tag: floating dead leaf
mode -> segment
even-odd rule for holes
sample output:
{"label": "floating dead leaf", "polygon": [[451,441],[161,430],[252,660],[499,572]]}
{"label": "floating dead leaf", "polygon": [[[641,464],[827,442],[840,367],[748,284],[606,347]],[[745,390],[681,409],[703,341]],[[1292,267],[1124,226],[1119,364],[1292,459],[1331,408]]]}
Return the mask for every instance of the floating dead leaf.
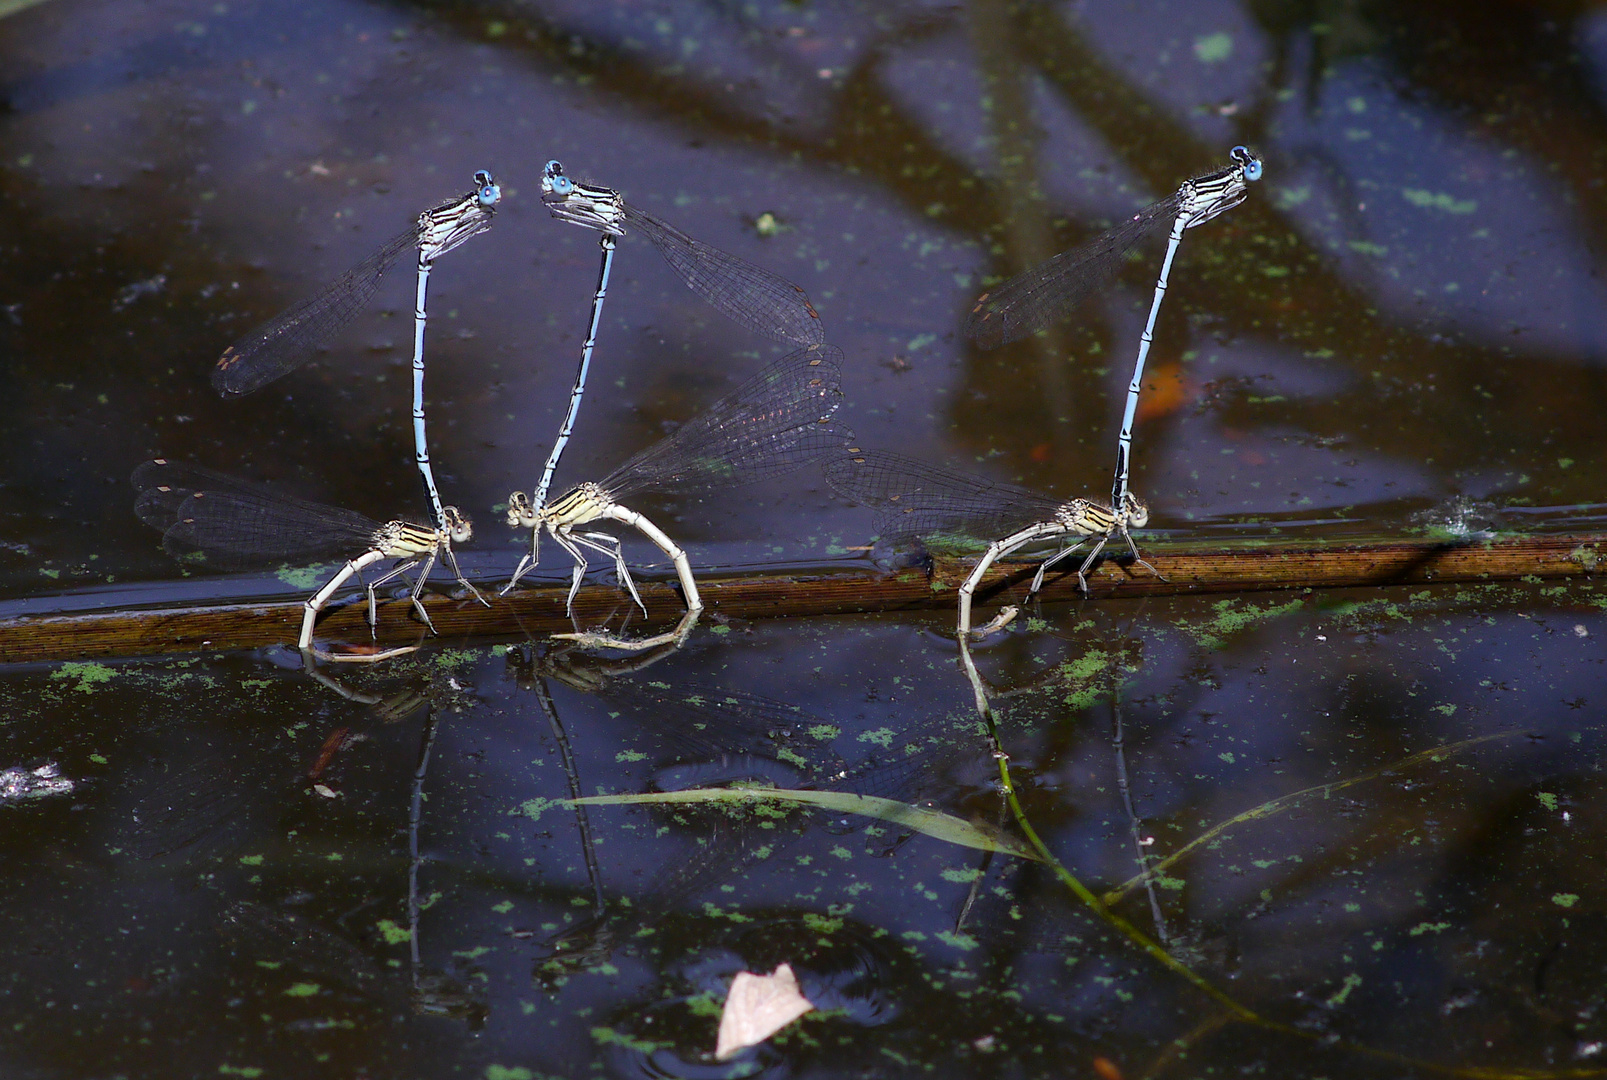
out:
{"label": "floating dead leaf", "polygon": [[740,1051],[764,1041],[815,1007],[802,993],[796,977],[788,964],[782,963],[769,976],[740,971],[733,980],[723,1010],[717,1038],[716,1059],[724,1062]]}

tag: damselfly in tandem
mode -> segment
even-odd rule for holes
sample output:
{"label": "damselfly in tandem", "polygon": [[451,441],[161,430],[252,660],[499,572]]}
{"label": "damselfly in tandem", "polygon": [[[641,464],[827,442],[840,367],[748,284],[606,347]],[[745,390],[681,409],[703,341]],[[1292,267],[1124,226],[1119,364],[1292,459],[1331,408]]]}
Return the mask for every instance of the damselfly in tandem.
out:
{"label": "damselfly in tandem", "polygon": [[[570,179],[557,160],[546,163],[541,196],[554,218],[599,231],[601,252],[598,285],[593,297],[589,325],[567,410],[531,501],[534,506],[544,505],[551,481],[574,427],[585,388],[607,291],[617,238],[633,228],[652,242],[688,287],[729,318],[764,336],[805,346],[824,344],[823,323],[804,290],[770,271],[694,239],[650,213],[626,203],[618,191]],[[511,588],[534,563],[522,562],[507,587]]]}
{"label": "damselfly in tandem", "polygon": [[1132,435],[1144,369],[1174,259],[1186,229],[1197,227],[1245,201],[1249,184],[1263,178],[1263,162],[1244,145],[1230,150],[1231,165],[1209,174],[1187,180],[1171,195],[1137,212],[1116,227],[1011,279],[978,298],[966,322],[965,333],[984,348],[991,349],[1040,330],[1063,317],[1112,280],[1131,247],[1170,221],[1172,227],[1128,389],[1118,444],[1110,507],[1124,506],[1128,497]]}
{"label": "damselfly in tandem", "polygon": [[[620,580],[645,613],[646,609],[627,568],[616,536],[576,529],[601,520],[614,520],[638,529],[673,562],[688,608],[676,630],[637,641],[591,633],[556,635],[588,646],[640,650],[686,639],[703,607],[686,553],[647,518],[621,504],[640,492],[693,493],[720,490],[789,473],[844,445],[851,436],[835,425],[833,418],[841,402],[839,349],[825,344],[808,346],[777,360],[664,439],[644,449],[600,481],[583,483],[539,509],[524,491],[509,495],[508,524],[550,534],[576,561],[565,607],[570,611],[587,567],[585,549],[613,559]],[[539,559],[538,539],[531,544]]]}
{"label": "damselfly in tandem", "polygon": [[207,565],[226,570],[258,567],[276,562],[306,562],[335,557],[347,558],[340,570],[306,602],[298,646],[322,659],[345,662],[372,662],[411,652],[416,645],[369,653],[329,653],[313,646],[315,620],[339,588],[370,566],[390,559],[397,564],[366,585],[370,628],[377,623],[377,589],[409,571],[418,570],[409,602],[432,633],[435,628],[419,597],[437,560],[443,560],[463,587],[482,603],[486,600],[463,575],[452,548],[471,539],[471,523],[453,506],[443,508],[447,529],[435,529],[399,520],[380,523],[353,511],[304,500],[198,466],[157,459],[137,467],[131,480],[138,493],[134,511],[141,520],[163,532],[163,548],[179,559],[200,553]]}
{"label": "damselfly in tandem", "polygon": [[417,264],[412,371],[415,456],[436,529],[448,528],[429,457],[424,406],[424,354],[427,284],[435,260],[490,227],[502,192],[488,171],[475,172],[473,190],[421,213],[412,227],[396,235],[382,247],[317,293],[257,328],[227,348],[214,367],[212,385],[224,396],[242,395],[261,388],[303,365],[369,302],[383,276],[408,249],[416,250]]}
{"label": "damselfly in tandem", "polygon": [[1080,587],[1087,592],[1086,573],[1107,544],[1118,535],[1127,543],[1135,561],[1156,573],[1154,567],[1140,557],[1128,530],[1143,527],[1148,521],[1148,506],[1129,493],[1119,513],[1086,499],[1063,500],[1019,486],[877,450],[853,450],[828,462],[824,470],[828,484],[840,495],[877,511],[878,545],[894,549],[917,542],[988,545],[959,591],[958,635],[984,637],[1009,623],[1017,608],[1008,606],[998,618],[974,632],[971,628],[972,598],[986,571],[999,558],[1039,541],[1059,540],[1061,548],[1039,565],[1027,595],[1028,602],[1041,588],[1046,572],[1092,538],[1096,542],[1075,571]]}

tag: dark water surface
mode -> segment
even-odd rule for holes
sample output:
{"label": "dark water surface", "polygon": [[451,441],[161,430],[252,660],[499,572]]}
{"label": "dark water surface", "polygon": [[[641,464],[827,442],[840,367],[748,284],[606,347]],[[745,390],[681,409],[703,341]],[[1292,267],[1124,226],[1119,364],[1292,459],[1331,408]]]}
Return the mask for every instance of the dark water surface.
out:
{"label": "dark water surface", "polygon": [[[1053,606],[976,651],[1026,813],[1056,857],[1172,961],[1167,967],[1035,861],[954,841],[1016,838],[944,614],[703,625],[687,648],[640,670],[531,643],[440,642],[418,656],[316,682],[289,648],[0,670],[0,771],[37,795],[0,800],[0,1077],[1078,1076],[1584,1074],[1607,1069],[1607,807],[1600,794],[1606,593],[1578,581]],[[1074,320],[994,353],[977,352],[957,330],[976,293],[1254,146],[1268,171],[1244,205],[1187,235],[1157,329],[1133,473],[1157,530],[1177,537],[1600,528],[1607,324],[1597,253],[1607,238],[1607,8],[1564,4],[411,4],[0,2],[0,614],[294,592],[292,581],[183,572],[131,513],[130,470],[155,454],[200,462],[382,518],[423,513],[410,454],[411,272],[404,267],[316,362],[255,395],[223,402],[206,379],[222,346],[342,271],[486,167],[505,188],[494,229],[441,259],[431,280],[429,403],[437,479],[480,528],[463,557],[472,579],[500,583],[520,553],[496,508],[535,480],[567,396],[597,269],[594,235],[550,220],[538,197],[546,159],[806,288],[845,358],[845,415],[861,441],[1069,495],[1105,492],[1121,405],[1159,254],[1153,245]],[[781,352],[701,304],[639,237],[621,241],[588,400],[559,483],[604,474]],[[749,489],[643,503],[703,567],[862,557],[871,519],[806,473]],[[960,823],[946,838],[820,808],[567,805],[570,796],[718,787],[738,780],[919,803]],[[821,1011],[729,1064],[713,1061],[714,1026],[731,975],[786,961]]]}

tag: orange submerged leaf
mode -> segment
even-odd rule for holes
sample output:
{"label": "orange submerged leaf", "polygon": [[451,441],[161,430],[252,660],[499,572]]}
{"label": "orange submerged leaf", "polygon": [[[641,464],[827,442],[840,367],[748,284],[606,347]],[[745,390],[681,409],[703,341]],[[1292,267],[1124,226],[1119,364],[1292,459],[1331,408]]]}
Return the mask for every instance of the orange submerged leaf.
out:
{"label": "orange submerged leaf", "polygon": [[1196,395],[1196,387],[1178,364],[1172,363],[1159,366],[1147,373],[1144,378],[1137,413],[1138,420],[1147,420],[1169,415],[1186,405]]}

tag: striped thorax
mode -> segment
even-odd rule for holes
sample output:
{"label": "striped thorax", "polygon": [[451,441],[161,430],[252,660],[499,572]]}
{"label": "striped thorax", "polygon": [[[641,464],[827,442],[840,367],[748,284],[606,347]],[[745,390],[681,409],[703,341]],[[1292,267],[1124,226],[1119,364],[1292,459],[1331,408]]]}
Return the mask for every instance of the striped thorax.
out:
{"label": "striped thorax", "polygon": [[461,198],[445,203],[424,212],[419,215],[417,244],[423,261],[431,262],[490,227],[500,195],[500,188],[493,180],[491,174],[482,170],[475,174],[476,189]]}
{"label": "striped thorax", "polygon": [[1055,522],[1069,533],[1085,536],[1110,536],[1125,532],[1131,528],[1142,528],[1148,521],[1148,507],[1141,499],[1129,493],[1124,501],[1124,512],[1118,515],[1106,506],[1081,498],[1071,500],[1060,507],[1055,514]]}
{"label": "striped thorax", "polygon": [[1215,173],[1186,181],[1180,190],[1180,213],[1185,217],[1184,228],[1192,228],[1208,221],[1243,202],[1247,196],[1248,183],[1260,180],[1262,173],[1262,163],[1254,153],[1243,146],[1234,146],[1230,152],[1233,164]]}
{"label": "striped thorax", "polygon": [[1070,500],[1055,512],[1055,521],[1069,533],[1086,536],[1107,534],[1114,530],[1117,518],[1107,508],[1081,498]]}
{"label": "striped thorax", "polygon": [[547,163],[542,182],[542,200],[555,218],[598,230],[610,236],[624,236],[624,200],[617,191],[576,181],[564,175],[561,163],[553,159]]}
{"label": "striped thorax", "polygon": [[533,504],[529,495],[518,491],[510,493],[506,521],[510,527],[538,529],[544,526],[553,529],[589,523],[601,517],[608,508],[615,505],[613,498],[599,485],[593,482],[584,482],[538,509]]}
{"label": "striped thorax", "polygon": [[414,558],[427,556],[453,544],[465,544],[472,538],[472,523],[455,507],[443,507],[445,530],[440,530],[400,520],[393,520],[382,525],[373,535],[371,550],[379,552],[386,558]]}
{"label": "striped thorax", "polygon": [[585,481],[541,509],[538,514],[540,521],[552,529],[556,529],[589,523],[602,517],[609,508],[615,505],[613,497],[598,484]]}

